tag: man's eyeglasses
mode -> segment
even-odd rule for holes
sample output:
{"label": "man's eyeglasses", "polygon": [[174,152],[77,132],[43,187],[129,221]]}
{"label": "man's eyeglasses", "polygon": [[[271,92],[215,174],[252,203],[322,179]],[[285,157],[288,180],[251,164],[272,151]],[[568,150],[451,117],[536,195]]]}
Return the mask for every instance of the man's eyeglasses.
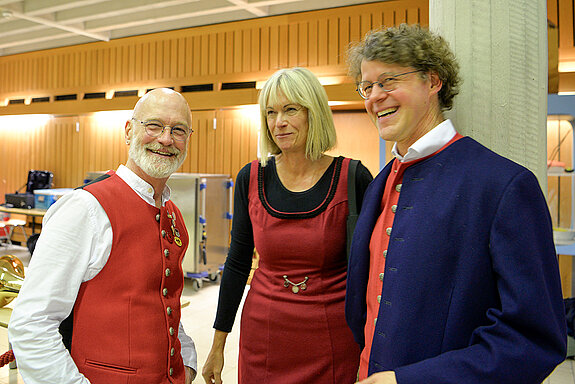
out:
{"label": "man's eyeglasses", "polygon": [[171,126],[165,125],[161,122],[157,120],[142,121],[132,118],[132,120],[136,121],[144,126],[147,134],[152,137],[157,137],[161,136],[166,128],[170,128],[170,133],[172,137],[175,141],[185,141],[193,131],[193,130],[182,124]]}
{"label": "man's eyeglasses", "polygon": [[402,76],[422,71],[420,70],[415,70],[407,72],[394,75],[383,74],[379,76],[377,82],[363,81],[357,84],[356,90],[361,97],[366,100],[369,98],[372,92],[374,85],[378,85],[382,90],[386,92],[390,92],[396,89],[399,85],[400,81],[399,77]]}

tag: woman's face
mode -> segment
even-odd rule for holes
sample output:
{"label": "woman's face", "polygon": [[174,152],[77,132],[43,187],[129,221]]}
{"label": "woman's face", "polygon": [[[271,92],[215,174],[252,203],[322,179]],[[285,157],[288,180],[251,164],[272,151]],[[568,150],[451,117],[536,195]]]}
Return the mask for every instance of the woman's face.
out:
{"label": "woman's face", "polygon": [[280,90],[276,98],[277,104],[269,104],[266,108],[267,123],[269,134],[282,153],[293,152],[300,152],[305,153],[306,144],[308,132],[308,112],[306,108],[296,103],[290,102]]}

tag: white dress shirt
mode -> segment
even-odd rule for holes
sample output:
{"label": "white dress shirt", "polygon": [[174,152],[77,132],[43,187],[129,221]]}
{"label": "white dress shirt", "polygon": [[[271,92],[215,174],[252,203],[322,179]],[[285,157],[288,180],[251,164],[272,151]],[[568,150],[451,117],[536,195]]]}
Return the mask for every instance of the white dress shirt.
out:
{"label": "white dress shirt", "polygon": [[456,131],[450,119],[448,119],[439,124],[409,147],[405,156],[401,156],[397,151],[397,143],[395,143],[391,151],[394,156],[401,162],[405,162],[419,159],[431,155],[448,143],[455,135]]}
{"label": "white dress shirt", "polygon": [[[69,316],[73,308],[81,284],[95,277],[105,265],[110,254],[113,239],[111,225],[105,211],[92,194],[79,188],[63,196],[48,209],[44,218],[42,233],[38,241],[21,290],[15,302],[15,306],[9,324],[8,334],[17,360],[20,373],[26,384],[54,383],[63,384],[88,384],[89,380],[80,373],[69,353],[65,348],[58,329],[61,322]],[[117,171],[117,175],[125,181],[142,199],[151,205],[155,206],[152,187],[122,164]],[[197,359],[195,346],[191,338],[186,335],[180,321],[179,334],[184,364],[197,372]],[[167,185],[162,194],[162,206],[170,197],[170,191]]]}

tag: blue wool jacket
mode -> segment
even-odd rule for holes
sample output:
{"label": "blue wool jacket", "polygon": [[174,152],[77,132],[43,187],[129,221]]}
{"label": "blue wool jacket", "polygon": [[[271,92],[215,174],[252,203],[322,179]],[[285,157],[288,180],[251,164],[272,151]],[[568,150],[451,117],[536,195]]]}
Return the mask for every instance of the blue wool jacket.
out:
{"label": "blue wool jacket", "polygon": [[[380,305],[369,365],[369,373],[394,370],[399,384],[432,383],[540,383],[566,355],[566,326],[558,266],[552,236],[552,227],[547,205],[536,178],[529,170],[492,152],[468,136],[455,142],[441,152],[406,169],[389,243]],[[348,272],[346,304],[346,318],[357,342],[364,347],[364,327],[366,320],[366,292],[369,270],[369,244],[373,228],[379,215],[382,196],[391,167],[391,162],[376,177],[366,192],[353,239]]]}

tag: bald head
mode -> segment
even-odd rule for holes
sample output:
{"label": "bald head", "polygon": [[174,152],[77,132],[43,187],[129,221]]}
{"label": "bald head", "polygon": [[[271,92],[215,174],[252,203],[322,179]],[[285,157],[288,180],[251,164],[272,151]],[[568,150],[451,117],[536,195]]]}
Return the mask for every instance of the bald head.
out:
{"label": "bald head", "polygon": [[148,114],[155,110],[164,110],[167,114],[184,115],[186,119],[185,123],[187,126],[191,126],[191,114],[189,106],[185,98],[180,93],[168,88],[156,88],[145,94],[136,104],[133,111],[133,117],[141,120],[146,119]]}

